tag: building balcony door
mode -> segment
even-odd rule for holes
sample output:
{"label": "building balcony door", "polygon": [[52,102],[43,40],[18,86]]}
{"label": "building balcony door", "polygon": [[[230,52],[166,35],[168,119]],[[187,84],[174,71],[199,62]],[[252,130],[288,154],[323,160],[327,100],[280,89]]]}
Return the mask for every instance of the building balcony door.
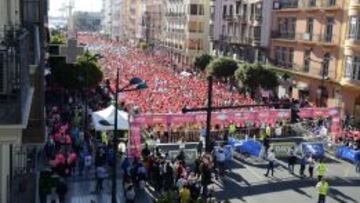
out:
{"label": "building balcony door", "polygon": [[358,96],[355,101],[354,108],[354,115],[355,117],[359,117],[360,115],[360,96]]}

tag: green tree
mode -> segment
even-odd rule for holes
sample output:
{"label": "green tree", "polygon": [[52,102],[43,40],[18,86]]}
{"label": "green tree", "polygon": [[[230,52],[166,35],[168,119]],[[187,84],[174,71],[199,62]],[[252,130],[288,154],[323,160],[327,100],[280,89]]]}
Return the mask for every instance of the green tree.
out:
{"label": "green tree", "polygon": [[52,67],[52,77],[55,82],[61,86],[66,89],[72,89],[91,88],[96,87],[103,78],[103,74],[97,62],[97,58],[93,55],[88,52],[86,52],[83,56],[79,57],[79,58],[76,64],[67,64],[65,58],[66,57],[50,57],[49,60],[50,67]]}
{"label": "green tree", "polygon": [[200,55],[199,55],[194,58],[194,62],[193,63],[195,68],[202,71],[205,70],[208,65],[213,59],[213,57],[211,55],[204,53]]}
{"label": "green tree", "polygon": [[279,84],[278,78],[277,74],[273,71],[265,68],[260,64],[242,64],[235,72],[235,78],[242,83],[244,87],[246,87],[251,94],[252,97],[254,97],[256,93],[259,89],[260,87],[267,90],[271,90],[278,86]]}
{"label": "green tree", "polygon": [[90,53],[90,52],[86,51],[83,56],[79,57],[75,66],[77,70],[78,80],[79,85],[87,88],[91,88],[95,87],[101,82],[103,78],[103,74],[98,64],[98,60],[97,56]]}
{"label": "green tree", "polygon": [[230,58],[219,58],[217,59],[212,61],[207,67],[208,74],[218,78],[227,78],[232,77],[234,76],[234,72],[238,69],[238,65],[236,61]]}
{"label": "green tree", "polygon": [[50,39],[50,44],[65,44],[66,40],[64,36],[60,34],[55,34],[51,36]]}
{"label": "green tree", "polygon": [[149,44],[148,44],[145,42],[141,42],[140,45],[139,45],[142,50],[145,51],[149,49]]}

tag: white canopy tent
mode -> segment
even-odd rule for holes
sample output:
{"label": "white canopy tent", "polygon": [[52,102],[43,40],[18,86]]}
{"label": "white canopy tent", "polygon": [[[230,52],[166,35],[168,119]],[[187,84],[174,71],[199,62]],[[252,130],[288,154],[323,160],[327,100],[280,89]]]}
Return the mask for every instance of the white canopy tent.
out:
{"label": "white canopy tent", "polygon": [[[92,119],[96,131],[107,131],[114,130],[115,124],[114,126],[115,106],[111,105],[105,109],[95,112],[92,113]],[[118,130],[129,130],[128,113],[124,111],[118,110],[118,119],[117,126]]]}

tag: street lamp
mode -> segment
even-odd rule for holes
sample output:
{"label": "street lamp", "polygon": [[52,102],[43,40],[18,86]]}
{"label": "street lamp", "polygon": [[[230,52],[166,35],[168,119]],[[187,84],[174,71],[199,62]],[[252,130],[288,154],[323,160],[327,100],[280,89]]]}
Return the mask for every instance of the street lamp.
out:
{"label": "street lamp", "polygon": [[115,155],[114,158],[114,162],[112,170],[112,203],[117,203],[116,193],[117,183],[116,181],[117,177],[116,171],[117,159],[117,154],[119,146],[118,147],[117,140],[117,132],[118,128],[117,124],[118,120],[118,94],[122,92],[137,91],[145,89],[148,87],[146,83],[142,79],[135,77],[131,79],[130,79],[128,84],[122,88],[119,88],[119,69],[117,69],[116,81],[115,102],[114,124],[113,143],[113,151]]}

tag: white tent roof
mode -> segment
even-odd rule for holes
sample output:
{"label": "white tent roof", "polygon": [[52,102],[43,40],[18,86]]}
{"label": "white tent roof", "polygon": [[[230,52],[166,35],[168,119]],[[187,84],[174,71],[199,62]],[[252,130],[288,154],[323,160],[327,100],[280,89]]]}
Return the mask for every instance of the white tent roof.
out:
{"label": "white tent roof", "polygon": [[[95,112],[92,113],[92,120],[94,124],[96,132],[97,131],[105,131],[114,130],[114,119],[115,107],[112,105],[105,109]],[[118,110],[118,119],[117,126],[118,130],[129,130],[128,113],[124,111]]]}

